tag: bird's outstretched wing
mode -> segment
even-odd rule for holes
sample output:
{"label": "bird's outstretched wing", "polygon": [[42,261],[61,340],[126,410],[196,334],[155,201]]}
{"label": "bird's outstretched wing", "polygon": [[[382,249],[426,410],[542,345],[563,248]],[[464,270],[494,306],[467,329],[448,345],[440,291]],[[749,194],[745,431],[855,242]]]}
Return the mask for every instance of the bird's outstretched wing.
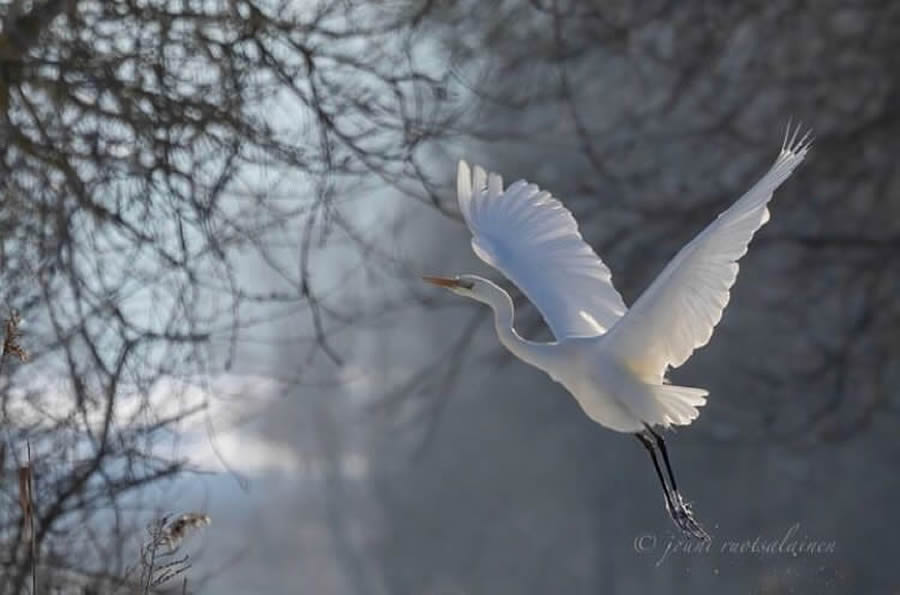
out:
{"label": "bird's outstretched wing", "polygon": [[809,133],[798,139],[797,130],[792,133],[788,130],[780,153],[772,167],[752,188],[689,243],[683,247],[604,339],[621,360],[648,382],[661,382],[668,367],[678,367],[688,359],[694,350],[707,344],[729,300],[729,291],[735,281],[739,268],[737,262],[746,252],[754,233],[770,219],[767,205],[776,190],[803,160],[810,146]]}
{"label": "bird's outstretched wing", "polygon": [[458,169],[457,186],[460,209],[473,235],[472,244],[475,253],[484,261],[499,270],[517,285],[540,311],[557,339],[580,336],[598,336],[608,329],[627,311],[623,300],[612,284],[610,271],[581,236],[573,216],[562,204],[548,193],[523,180],[517,181],[504,190],[501,177],[476,166],[472,172],[466,162],[460,161]]}

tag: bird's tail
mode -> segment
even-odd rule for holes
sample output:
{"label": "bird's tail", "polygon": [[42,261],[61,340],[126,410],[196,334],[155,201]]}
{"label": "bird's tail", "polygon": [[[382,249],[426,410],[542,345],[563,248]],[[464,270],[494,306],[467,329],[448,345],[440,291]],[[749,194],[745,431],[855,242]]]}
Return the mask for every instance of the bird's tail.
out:
{"label": "bird's tail", "polygon": [[665,426],[674,425],[688,425],[699,416],[698,407],[705,405],[708,391],[704,389],[664,384],[662,385],[653,385],[649,387],[657,404],[657,413],[661,418],[657,420],[652,420],[652,423]]}

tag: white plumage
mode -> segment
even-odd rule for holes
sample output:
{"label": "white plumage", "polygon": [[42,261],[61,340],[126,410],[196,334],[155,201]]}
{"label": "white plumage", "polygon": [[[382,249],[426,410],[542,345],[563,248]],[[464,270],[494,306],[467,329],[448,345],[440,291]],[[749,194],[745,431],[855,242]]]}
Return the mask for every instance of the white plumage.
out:
{"label": "white plumage", "polygon": [[[682,365],[696,349],[708,343],[726,305],[738,271],[737,261],[744,255],[755,232],[770,219],[767,205],[775,191],[804,159],[810,147],[809,133],[801,137],[789,130],[775,163],[753,187],[677,253],[629,311],[612,283],[610,271],[582,238],[573,215],[553,196],[521,179],[504,190],[501,176],[459,162],[457,184],[460,211],[473,235],[472,245],[476,255],[511,279],[538,308],[558,341],[540,344],[522,339],[513,328],[513,306],[508,294],[492,282],[470,274],[452,278],[425,278],[462,295],[487,304],[494,310],[498,339],[519,358],[541,369],[567,388],[590,418],[613,430],[640,434],[649,431],[662,443],[653,426],[688,425],[696,418],[708,392],[704,389],[669,385],[663,380],[668,369]],[[702,532],[682,502],[688,522],[677,522],[684,530]],[[672,476],[673,494],[666,493],[670,512],[680,507]]]}
{"label": "white plumage", "polygon": [[[538,366],[566,385],[593,419],[615,430],[626,432],[640,431],[646,423],[655,425],[688,424],[699,415],[696,408],[705,403],[706,390],[663,384],[666,369],[681,366],[696,348],[706,345],[722,315],[738,272],[738,259],[745,254],[754,233],[770,219],[767,207],[775,189],[783,183],[808,152],[808,137],[788,136],[772,168],[743,196],[679,251],[629,311],[612,283],[610,271],[580,235],[575,218],[556,198],[521,179],[504,190],[501,176],[459,162],[457,187],[460,210],[472,233],[472,245],[476,255],[511,279],[540,311],[558,342],[542,345],[513,338],[513,352],[527,360],[539,359]],[[491,293],[502,290],[491,283],[482,285]],[[575,363],[584,362],[597,371],[582,368]]]}
{"label": "white plumage", "polygon": [[[612,284],[610,271],[580,235],[575,219],[567,209],[547,192],[520,179],[504,191],[501,177],[475,166],[473,177],[466,162],[459,162],[457,183],[460,210],[473,234],[472,247],[482,260],[498,269],[514,282],[539,309],[558,340],[579,336],[596,336],[611,328],[626,310],[623,300]],[[486,190],[473,192],[473,188]]]}
{"label": "white plumage", "polygon": [[660,384],[668,367],[679,367],[690,357],[694,350],[707,344],[729,300],[729,291],[736,279],[739,268],[737,261],[744,255],[755,232],[769,220],[770,215],[767,206],[774,192],[803,160],[809,148],[806,135],[800,141],[786,142],[773,166],[751,189],[678,252],[607,338],[616,345],[616,351],[645,381]]}

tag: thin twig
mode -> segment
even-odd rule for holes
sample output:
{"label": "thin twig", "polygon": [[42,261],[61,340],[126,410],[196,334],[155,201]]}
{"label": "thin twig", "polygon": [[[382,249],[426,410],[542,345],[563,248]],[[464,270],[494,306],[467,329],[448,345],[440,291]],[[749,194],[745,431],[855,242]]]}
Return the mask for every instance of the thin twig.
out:
{"label": "thin twig", "polygon": [[28,470],[27,479],[28,484],[27,488],[29,532],[30,536],[31,564],[31,573],[32,595],[37,595],[37,584],[36,571],[37,563],[36,540],[34,525],[33,486],[33,471],[31,455],[30,441],[26,441]]}

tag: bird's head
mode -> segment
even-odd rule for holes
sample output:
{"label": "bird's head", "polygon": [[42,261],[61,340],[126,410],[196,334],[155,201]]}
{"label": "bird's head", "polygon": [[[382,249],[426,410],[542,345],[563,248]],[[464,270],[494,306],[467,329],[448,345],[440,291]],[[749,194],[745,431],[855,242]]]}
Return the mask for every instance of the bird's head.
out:
{"label": "bird's head", "polygon": [[464,274],[452,277],[446,277],[424,276],[423,280],[434,285],[444,288],[458,295],[479,301],[486,302],[489,295],[496,292],[494,290],[499,288],[491,282],[484,278],[473,275]]}

